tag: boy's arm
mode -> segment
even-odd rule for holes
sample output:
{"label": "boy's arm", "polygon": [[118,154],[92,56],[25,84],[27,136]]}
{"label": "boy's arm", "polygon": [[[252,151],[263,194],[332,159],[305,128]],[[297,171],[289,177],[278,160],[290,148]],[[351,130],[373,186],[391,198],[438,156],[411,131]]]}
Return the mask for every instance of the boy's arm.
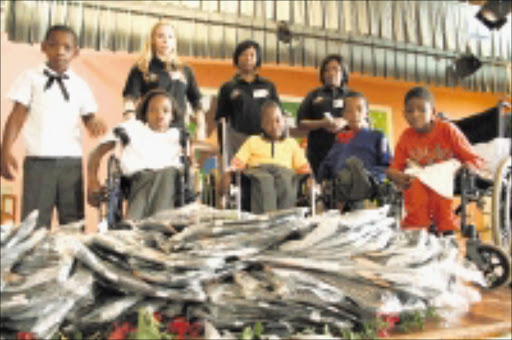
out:
{"label": "boy's arm", "polygon": [[403,191],[404,190],[409,188],[410,184],[410,182],[413,177],[399,170],[393,168],[389,168],[386,172],[390,180],[396,185],[398,189]]}
{"label": "boy's arm", "polygon": [[95,115],[95,114],[92,113],[87,115],[82,116],[82,120],[84,124],[84,125],[91,137],[99,137],[103,135],[107,132],[107,127],[104,121],[100,118]]}
{"label": "boy's arm", "polygon": [[109,141],[109,142],[100,144],[93,150],[89,156],[87,164],[87,199],[89,203],[93,206],[98,207],[100,203],[101,193],[101,185],[98,178],[98,170],[102,159],[105,154],[114,149],[115,145],[115,141]]}
{"label": "boy's arm", "polygon": [[450,123],[450,133],[451,143],[454,149],[454,153],[457,158],[468,168],[476,170],[483,167],[485,161],[478,155],[474,151],[471,145],[464,134],[454,125]]}
{"label": "boy's arm", "polygon": [[292,165],[293,169],[298,173],[296,174],[307,174],[311,173],[311,169],[308,161],[306,158],[304,150],[300,147],[296,140],[292,138],[290,138],[291,142],[293,143],[292,146]]}
{"label": "boy's arm", "polygon": [[12,147],[27,118],[27,107],[19,102],[15,102],[14,106],[8,119],[5,127],[3,136],[0,159],[1,172],[1,176],[8,180],[13,180],[14,178],[13,170],[17,171],[18,167],[16,159],[11,153]]}
{"label": "boy's arm", "polygon": [[387,169],[386,173],[390,180],[396,185],[398,189],[402,191],[410,187],[410,182],[413,177],[409,175],[404,173],[404,170],[408,161],[407,156],[407,152],[404,146],[409,143],[408,138],[404,132],[400,137],[396,145],[395,149],[395,153],[393,161],[389,168]]}
{"label": "boy's arm", "polygon": [[247,139],[242,145],[239,149],[238,151],[232,159],[230,163],[230,170],[245,170],[248,161],[250,157],[252,152],[251,149],[250,140],[252,139]]}

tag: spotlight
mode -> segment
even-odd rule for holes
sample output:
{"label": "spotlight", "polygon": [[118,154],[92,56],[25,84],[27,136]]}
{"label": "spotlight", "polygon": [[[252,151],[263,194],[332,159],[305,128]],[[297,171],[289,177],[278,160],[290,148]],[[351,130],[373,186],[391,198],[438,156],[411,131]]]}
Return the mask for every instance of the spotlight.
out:
{"label": "spotlight", "polygon": [[509,0],[504,1],[500,0],[488,0],[482,7],[476,15],[476,16],[488,29],[493,30],[499,30],[507,21],[506,15],[511,12],[512,8],[512,2]]}
{"label": "spotlight", "polygon": [[468,76],[472,74],[478,70],[482,65],[481,61],[477,57],[472,54],[468,54],[458,57],[455,61],[455,75],[459,78],[463,78]]}
{"label": "spotlight", "polygon": [[277,26],[277,36],[278,40],[284,43],[290,43],[292,39],[293,35],[288,25],[285,21],[280,21]]}

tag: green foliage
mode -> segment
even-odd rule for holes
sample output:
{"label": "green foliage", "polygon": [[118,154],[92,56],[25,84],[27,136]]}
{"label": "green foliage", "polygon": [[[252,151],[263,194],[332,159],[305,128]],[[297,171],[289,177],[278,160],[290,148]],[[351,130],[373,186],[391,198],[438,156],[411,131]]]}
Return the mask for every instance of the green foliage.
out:
{"label": "green foliage", "polygon": [[262,336],[264,330],[262,325],[259,321],[255,323],[254,327],[249,326],[245,327],[243,331],[240,336],[240,340],[259,340],[263,337]]}
{"label": "green foliage", "polygon": [[427,321],[439,322],[440,318],[436,311],[434,307],[428,307],[424,312],[418,311],[413,312],[415,313],[402,313],[400,316],[400,323],[396,327],[397,331],[404,333],[419,331],[423,330]]}
{"label": "green foliage", "polygon": [[138,328],[135,334],[135,339],[139,340],[146,339],[161,339],[160,329],[159,331],[160,324],[153,316],[152,312],[148,308],[143,308],[139,310],[138,317]]}

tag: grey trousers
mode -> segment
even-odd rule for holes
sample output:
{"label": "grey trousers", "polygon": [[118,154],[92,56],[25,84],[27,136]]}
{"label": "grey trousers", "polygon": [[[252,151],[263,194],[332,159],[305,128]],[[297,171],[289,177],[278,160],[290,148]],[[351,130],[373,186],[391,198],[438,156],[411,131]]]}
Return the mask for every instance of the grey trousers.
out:
{"label": "grey trousers", "polygon": [[37,227],[44,226],[49,228],[51,225],[52,214],[55,206],[57,209],[59,224],[65,224],[84,219],[84,202],[82,168],[82,159],[72,157],[54,158],[32,157],[26,157],[24,161],[23,190],[21,219],[23,219],[33,210],[38,209],[39,213]]}
{"label": "grey trousers", "polygon": [[159,170],[145,170],[135,173],[130,179],[130,188],[128,198],[127,218],[132,219],[141,219],[152,215],[159,211],[175,207],[177,183],[179,173],[179,169],[173,167],[169,167]]}
{"label": "grey trousers", "polygon": [[262,165],[258,167],[248,169],[243,173],[250,179],[251,212],[256,213],[261,213],[294,207],[297,200],[297,177],[295,171],[280,166],[272,165]]}

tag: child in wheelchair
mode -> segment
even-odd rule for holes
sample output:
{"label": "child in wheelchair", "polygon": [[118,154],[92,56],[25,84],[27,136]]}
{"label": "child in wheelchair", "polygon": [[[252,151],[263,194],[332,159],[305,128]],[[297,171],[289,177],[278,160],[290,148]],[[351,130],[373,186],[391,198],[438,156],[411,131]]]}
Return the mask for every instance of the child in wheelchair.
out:
{"label": "child in wheelchair", "polygon": [[[297,179],[296,174],[310,174],[311,170],[304,153],[294,138],[285,138],[283,114],[280,105],[275,101],[269,100],[263,103],[261,110],[263,135],[257,136],[252,136],[243,144],[230,163],[230,171],[236,170],[243,171],[244,175],[248,177],[250,182],[250,210],[254,213],[261,213],[294,207],[297,200]],[[229,179],[225,178],[224,183],[229,183]]]}
{"label": "child in wheelchair", "polygon": [[351,91],[344,98],[343,118],[347,121],[348,126],[336,135],[336,141],[319,167],[319,176],[325,191],[329,180],[334,187],[335,202],[328,202],[332,204],[336,204],[338,209],[343,212],[361,208],[365,199],[373,199],[378,195],[379,187],[383,182],[386,176],[386,172],[392,157],[387,139],[382,132],[368,127],[368,101],[362,93]]}
{"label": "child in wheelchair", "polygon": [[455,172],[459,169],[461,162],[464,167],[476,172],[483,164],[482,158],[475,153],[464,134],[453,124],[436,118],[436,113],[434,96],[425,87],[414,87],[407,92],[404,99],[404,116],[410,127],[403,132],[395,148],[394,160],[388,171],[388,175],[397,187],[404,192],[405,217],[402,222],[402,228],[429,229],[433,223],[437,235],[452,235],[458,228],[458,224],[452,208],[453,185]]}
{"label": "child in wheelchair", "polygon": [[137,119],[126,121],[120,124],[111,131],[91,154],[88,160],[88,182],[87,186],[88,202],[92,205],[98,207],[101,203],[101,198],[104,191],[98,179],[98,168],[104,155],[115,148],[117,143],[121,143],[122,151],[119,161],[122,175],[128,179],[127,206],[126,219],[139,219],[150,216],[158,211],[174,207],[176,199],[176,190],[180,168],[183,168],[181,140],[181,131],[170,124],[179,117],[174,99],[164,90],[156,89],[147,93],[137,108]]}

